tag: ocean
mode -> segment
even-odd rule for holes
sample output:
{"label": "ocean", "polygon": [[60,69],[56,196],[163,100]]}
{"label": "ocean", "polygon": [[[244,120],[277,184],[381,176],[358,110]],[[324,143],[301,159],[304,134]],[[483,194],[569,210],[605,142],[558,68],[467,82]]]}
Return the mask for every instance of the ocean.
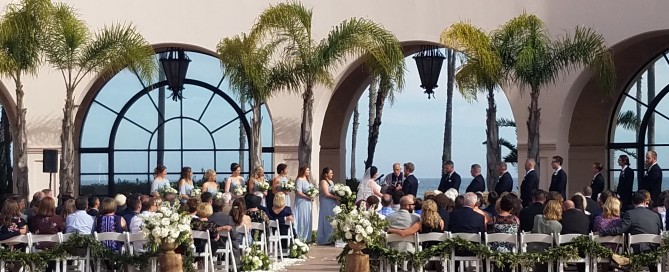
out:
{"label": "ocean", "polygon": [[[418,197],[423,198],[426,191],[430,191],[437,190],[440,182],[440,178],[423,178],[417,177],[419,181],[418,192]],[[466,189],[469,185],[473,179],[472,177],[462,177],[461,179],[460,194],[464,194]],[[518,191],[518,183],[517,179],[514,179],[513,187],[514,191]],[[486,188],[487,191],[490,188]]]}

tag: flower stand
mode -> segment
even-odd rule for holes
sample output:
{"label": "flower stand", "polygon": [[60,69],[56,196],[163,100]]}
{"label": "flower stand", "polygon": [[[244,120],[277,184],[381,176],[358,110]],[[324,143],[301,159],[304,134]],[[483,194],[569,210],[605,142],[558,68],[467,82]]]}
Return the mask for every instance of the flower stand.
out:
{"label": "flower stand", "polygon": [[160,264],[160,272],[183,272],[183,263],[181,254],[176,254],[174,250],[177,248],[176,243],[164,243],[160,246],[164,253],[160,255],[158,260]]}
{"label": "flower stand", "polygon": [[346,272],[369,272],[370,270],[369,255],[363,254],[361,250],[365,247],[365,243],[348,242],[348,244],[352,251],[346,256]]}

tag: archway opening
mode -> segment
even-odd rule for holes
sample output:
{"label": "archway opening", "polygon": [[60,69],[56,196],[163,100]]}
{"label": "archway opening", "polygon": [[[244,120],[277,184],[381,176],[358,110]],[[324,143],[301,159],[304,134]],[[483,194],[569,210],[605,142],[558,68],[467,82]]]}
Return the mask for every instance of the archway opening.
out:
{"label": "archway opening", "polygon": [[[165,165],[168,169],[168,179],[173,182],[179,181],[181,167],[192,167],[195,182],[202,180],[205,170],[214,169],[217,173],[217,181],[223,181],[226,175],[231,173],[230,166],[231,162],[239,162],[245,175],[249,173],[249,152],[251,107],[228,88],[228,81],[223,77],[219,60],[209,52],[186,51],[191,60],[185,82],[184,99],[173,100],[164,77],[159,74],[152,84],[147,84],[138,79],[135,74],[126,69],[120,72],[100,86],[83,110],[85,111],[79,137],[79,194],[110,195],[122,192],[137,192],[148,193],[155,165]],[[264,106],[261,110],[262,118],[263,167],[272,169],[273,135],[272,121]]]}

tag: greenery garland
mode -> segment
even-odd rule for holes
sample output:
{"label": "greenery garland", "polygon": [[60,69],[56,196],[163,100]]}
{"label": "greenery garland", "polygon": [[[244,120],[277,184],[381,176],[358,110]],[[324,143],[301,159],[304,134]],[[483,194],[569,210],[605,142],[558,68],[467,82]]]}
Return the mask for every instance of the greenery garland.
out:
{"label": "greenery garland", "polygon": [[[122,253],[111,250],[98,241],[90,235],[74,234],[65,242],[55,245],[54,247],[37,252],[29,253],[22,251],[6,249],[0,249],[0,259],[9,262],[16,262],[26,268],[33,266],[39,270],[45,268],[49,261],[61,260],[75,252],[80,252],[82,249],[89,248],[91,258],[102,258],[110,261],[113,268],[118,269],[124,266],[129,265],[140,269],[148,266],[151,258],[157,257],[159,253],[154,251],[138,255],[132,255],[128,253]],[[193,250],[187,245],[184,254],[184,270],[188,272],[194,271],[192,264],[195,263]]]}
{"label": "greenery garland", "polygon": [[[470,251],[477,256],[484,259],[492,259],[496,266],[533,266],[538,263],[544,263],[555,262],[559,260],[573,260],[579,258],[579,252],[587,254],[593,259],[610,258],[615,253],[611,249],[603,246],[595,241],[591,240],[589,236],[584,235],[574,239],[572,243],[548,248],[540,252],[529,252],[525,253],[503,252],[491,249],[486,245],[469,241],[459,237],[450,239],[416,253],[408,252],[400,252],[381,243],[369,244],[366,251],[370,254],[384,258],[392,264],[407,262],[416,270],[422,267],[429,258],[437,256],[450,257],[450,253],[454,250]],[[639,254],[633,254],[627,253],[623,256],[630,258],[630,264],[628,268],[631,271],[641,271],[643,266],[653,265],[658,262],[669,253],[669,235],[663,238],[663,245],[655,250]],[[337,257],[338,262],[341,266],[341,271],[344,271],[345,258],[351,248],[346,245],[343,250]]]}

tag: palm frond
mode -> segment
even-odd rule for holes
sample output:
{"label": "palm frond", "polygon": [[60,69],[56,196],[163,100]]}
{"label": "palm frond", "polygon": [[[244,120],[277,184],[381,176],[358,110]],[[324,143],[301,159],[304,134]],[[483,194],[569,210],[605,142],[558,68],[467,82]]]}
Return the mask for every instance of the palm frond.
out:
{"label": "palm frond", "polygon": [[251,32],[255,36],[268,36],[272,39],[281,39],[285,41],[286,49],[291,52],[299,52],[295,57],[308,56],[313,48],[313,43],[311,30],[313,13],[311,9],[307,9],[304,5],[296,1],[289,2],[271,6],[262,12],[255,23]]}
{"label": "palm frond", "polygon": [[638,129],[640,125],[639,121],[635,112],[631,110],[628,110],[624,112],[620,112],[617,118],[617,125],[627,130],[638,131]]}
{"label": "palm frond", "polygon": [[89,42],[90,34],[85,22],[78,18],[74,8],[64,3],[59,3],[54,7],[53,16],[48,28],[48,33],[44,50],[47,58],[50,64],[59,70],[68,70],[72,71],[77,65],[76,61],[84,45]]}
{"label": "palm frond", "polygon": [[36,74],[39,67],[43,61],[42,54],[43,42],[46,34],[46,30],[51,13],[52,5],[50,0],[23,0],[19,3],[11,4],[7,6],[4,14],[0,20],[0,50],[6,62],[0,66],[0,73],[6,75],[13,77],[18,73]]}
{"label": "palm frond", "polygon": [[516,127],[516,123],[512,120],[507,118],[501,117],[496,120],[498,127]]}

